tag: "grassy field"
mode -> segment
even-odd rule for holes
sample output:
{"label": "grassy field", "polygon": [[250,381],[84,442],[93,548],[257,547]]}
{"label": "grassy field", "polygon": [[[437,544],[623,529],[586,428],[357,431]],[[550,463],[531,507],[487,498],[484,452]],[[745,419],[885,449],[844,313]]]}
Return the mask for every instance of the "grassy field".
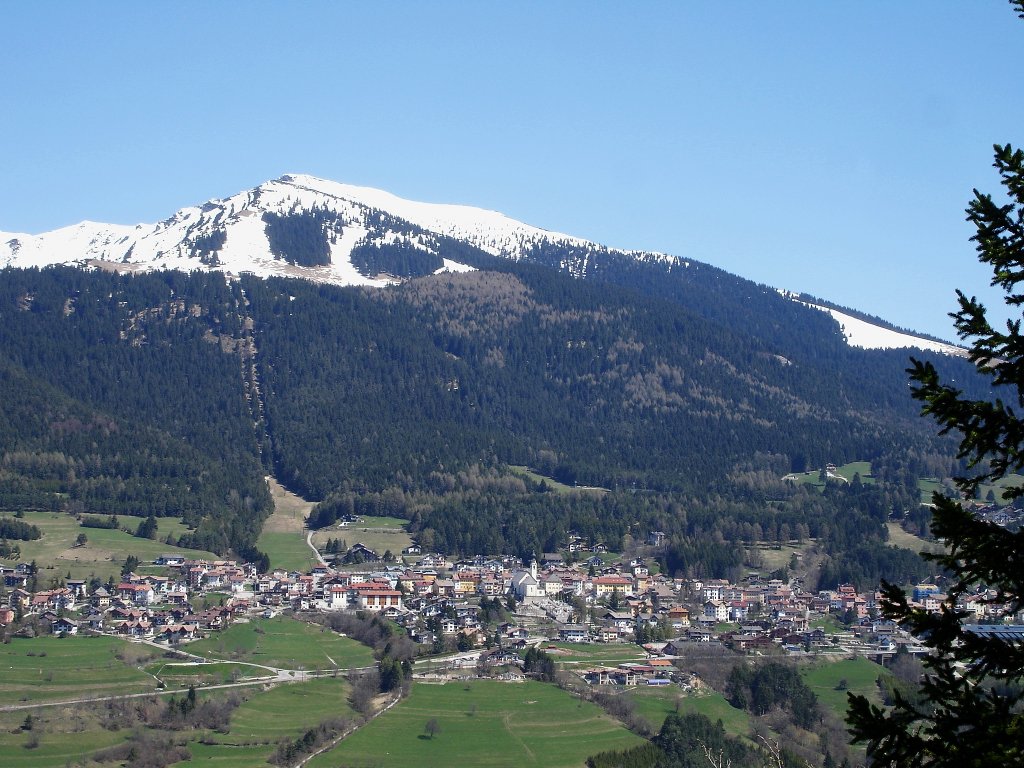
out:
{"label": "grassy field", "polygon": [[760,562],[757,567],[759,571],[767,573],[789,566],[790,561],[793,554],[801,558],[806,550],[814,545],[815,540],[810,539],[801,544],[795,545],[788,544],[780,545],[764,543],[758,544],[751,548],[760,556]]}
{"label": "grassy field", "polygon": [[[862,657],[832,662],[827,662],[801,668],[801,674],[805,682],[817,696],[822,705],[831,709],[841,718],[845,717],[847,705],[847,691],[865,696],[875,704],[881,704],[876,683],[878,676],[886,673],[883,667]],[[846,681],[846,687],[843,691],[836,689],[842,679]]]}
{"label": "grassy field", "polygon": [[630,644],[583,643],[579,644],[563,643],[543,643],[540,648],[550,654],[557,663],[570,669],[580,666],[601,665],[613,666],[621,663],[641,661],[647,659],[647,653],[638,646]]}
{"label": "grassy field", "polygon": [[304,572],[308,571],[316,561],[306,542],[305,520],[314,504],[304,500],[283,488],[275,479],[269,478],[268,484],[274,504],[274,512],[265,522],[260,536],[257,541],[257,547],[269,555],[271,567]]}
{"label": "grassy field", "polygon": [[282,616],[271,619],[256,619],[247,623],[237,623],[215,636],[188,644],[184,650],[201,656],[259,664],[277,668],[315,670],[344,669],[367,666],[374,663],[371,650],[351,639],[313,625]]}
{"label": "grassy field", "polygon": [[156,682],[153,677],[134,665],[144,663],[160,652],[155,649],[110,637],[76,637],[62,638],[44,636],[31,639],[14,638],[9,644],[0,645],[0,704],[12,704],[141,692],[156,691]]}
{"label": "grassy field", "polygon": [[382,555],[389,549],[396,558],[401,556],[401,551],[410,545],[412,540],[405,528],[408,524],[407,520],[390,517],[377,517],[365,516],[357,523],[348,527],[323,529],[314,533],[313,542],[322,551],[328,539],[343,539],[349,547],[361,543]]}
{"label": "grassy field", "polygon": [[[643,742],[595,706],[553,686],[539,683],[505,683],[483,680],[436,685],[416,683],[409,698],[309,764],[311,768],[335,768],[340,765],[357,766],[444,768],[455,765],[476,766],[544,766],[548,768],[579,768],[590,754],[613,749],[625,749]],[[424,735],[425,723],[435,717],[441,730],[432,739]]]}
{"label": "grassy field", "polygon": [[545,482],[552,491],[561,494],[584,493],[591,493],[604,494],[609,492],[608,489],[598,487],[578,486],[570,486],[559,482],[549,477],[542,475],[531,470],[525,466],[510,466],[509,469],[514,473],[535,483]]}
{"label": "grassy field", "polygon": [[[875,483],[875,479],[871,472],[870,462],[864,461],[855,461],[837,467],[835,474],[851,483],[855,474],[859,474],[862,483],[867,484]],[[808,472],[798,473],[791,473],[785,477],[798,483],[812,485],[819,488],[824,487],[819,478],[821,467]]]}
{"label": "grassy field", "polygon": [[850,631],[830,613],[813,619],[810,623],[810,628],[820,628],[824,629],[826,633],[831,634]]}
{"label": "grassy field", "polygon": [[[236,692],[246,699],[232,714],[228,731],[223,733],[204,730],[178,732],[177,738],[186,742],[195,759],[219,766],[246,768],[265,764],[279,740],[296,738],[326,718],[353,715],[347,701],[350,689],[345,679],[325,678],[306,682],[282,685],[270,689],[252,688]],[[27,715],[26,711],[0,713],[0,765],[33,768],[37,766],[92,765],[86,758],[90,754],[123,741],[132,732],[128,729],[104,730],[96,716],[97,709],[83,704],[33,710],[34,727],[31,733],[18,730]],[[38,746],[29,747],[33,734],[38,738]]]}
{"label": "grassy field", "polygon": [[249,678],[266,676],[268,672],[258,667],[228,662],[204,664],[159,661],[146,666],[144,670],[163,681],[168,689],[186,688],[190,685],[200,686],[234,682]]}
{"label": "grassy field", "polygon": [[247,745],[227,746],[220,744],[208,744],[197,742],[193,742],[188,745],[193,761],[218,768],[252,768],[256,766],[267,766],[267,758],[275,749],[266,745]]}
{"label": "grassy field", "polygon": [[[84,756],[117,744],[125,740],[128,734],[124,731],[114,732],[97,728],[74,733],[56,732],[52,729],[40,726],[31,732],[13,733],[6,729],[0,731],[0,761],[5,768],[52,768],[56,766],[81,765]],[[38,746],[29,747],[33,734],[38,740]],[[26,716],[22,712],[18,723]]]}
{"label": "grassy field", "polygon": [[[93,575],[105,580],[112,575],[117,579],[127,554],[135,554],[142,562],[151,561],[163,553],[174,553],[193,558],[216,558],[213,553],[170,546],[162,541],[169,533],[177,537],[188,530],[179,520],[167,518],[158,519],[158,531],[156,540],[141,539],[121,530],[82,528],[74,517],[63,513],[39,512],[25,512],[24,521],[40,528],[43,537],[35,541],[18,542],[21,549],[21,560],[27,562],[34,560],[40,565],[39,580],[41,588],[48,585],[51,577],[64,578],[69,572],[72,578],[87,578]],[[117,517],[122,526],[134,530],[144,518],[122,515]],[[79,548],[74,543],[79,533],[84,533],[89,541]]]}
{"label": "grassy field", "polygon": [[[268,482],[275,505],[275,511],[266,521],[257,543],[257,547],[269,555],[272,568],[281,568],[291,571],[307,572],[318,562],[306,541],[307,533],[305,521],[314,505],[289,492],[272,478]],[[349,547],[359,542],[383,555],[389,548],[396,557],[413,541],[404,528],[409,521],[388,517],[364,517],[357,525],[343,528],[331,528],[313,532],[312,543],[322,552],[327,540],[335,538],[344,539]]]}
{"label": "grassy field", "polygon": [[706,715],[712,722],[721,721],[728,734],[738,737],[748,737],[751,731],[751,722],[749,714],[742,710],[732,707],[721,693],[713,692],[688,695],[675,686],[665,687],[649,687],[639,686],[622,695],[628,695],[635,701],[637,713],[648,721],[657,731],[669,714],[675,712],[678,703],[680,714],[695,713]]}
{"label": "grassy field", "polygon": [[898,523],[892,522],[886,523],[889,534],[888,545],[908,549],[917,552],[927,551],[932,552],[938,551],[942,547],[938,543],[928,541],[905,531]]}
{"label": "grassy field", "polygon": [[227,766],[251,766],[264,764],[280,740],[297,738],[310,728],[331,717],[356,716],[346,700],[351,690],[344,679],[324,678],[303,683],[284,685],[253,695],[233,713],[228,733],[208,733],[203,739],[204,744],[194,743],[189,746],[194,760]]}
{"label": "grassy field", "polygon": [[837,467],[836,473],[852,483],[855,474],[859,474],[861,479],[862,483],[874,483],[875,479],[871,472],[871,466],[869,461],[856,461]]}
{"label": "grassy field", "polygon": [[278,568],[307,574],[319,562],[306,542],[306,531],[294,532],[265,531],[258,537],[257,546],[260,550],[268,554],[272,569]]}

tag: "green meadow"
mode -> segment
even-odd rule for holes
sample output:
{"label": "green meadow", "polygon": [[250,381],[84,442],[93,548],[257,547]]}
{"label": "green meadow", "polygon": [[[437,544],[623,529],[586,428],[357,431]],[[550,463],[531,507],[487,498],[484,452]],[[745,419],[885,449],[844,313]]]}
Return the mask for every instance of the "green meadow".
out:
{"label": "green meadow", "polygon": [[[805,682],[817,696],[822,705],[829,708],[841,719],[845,718],[847,707],[847,691],[867,697],[872,703],[880,705],[881,701],[876,683],[877,677],[889,674],[883,667],[863,657],[857,657],[834,662],[828,662],[800,668],[801,674]],[[840,688],[840,681],[845,681],[845,687]]]}
{"label": "green meadow", "polygon": [[307,573],[319,563],[312,550],[307,544],[305,531],[271,531],[263,530],[257,542],[257,547],[268,555],[272,569],[281,569],[291,572]]}
{"label": "green meadow", "polygon": [[262,668],[232,662],[212,663],[165,662],[161,661],[147,665],[145,670],[163,682],[168,690],[186,688],[191,685],[197,686],[222,684],[258,677],[264,677],[271,673]]}
{"label": "green meadow", "polygon": [[[870,461],[855,461],[837,467],[835,474],[849,482],[853,481],[855,475],[859,474],[862,483],[867,484],[875,483],[875,479],[871,472]],[[801,484],[813,485],[820,488],[824,487],[819,478],[821,466],[808,472],[789,474],[787,478]]]}
{"label": "green meadow", "polygon": [[10,643],[0,645],[0,704],[14,704],[40,702],[82,697],[86,698],[156,691],[156,679],[135,665],[144,663],[160,652],[155,649],[110,637],[66,637],[41,636],[33,639],[13,638]]}
{"label": "green meadow", "polygon": [[412,543],[412,539],[406,530],[409,521],[400,518],[363,516],[358,523],[344,527],[334,527],[317,531],[313,536],[313,542],[322,552],[328,539],[343,539],[349,547],[357,543],[361,543],[383,556],[389,549],[396,558],[401,558],[401,552]]}
{"label": "green meadow", "polygon": [[[35,561],[40,564],[39,577],[40,588],[48,586],[50,579],[64,578],[70,573],[72,578],[88,578],[94,575],[105,581],[110,576],[117,578],[127,555],[133,554],[143,562],[152,561],[162,554],[171,553],[193,558],[213,559],[218,557],[209,551],[185,549],[167,545],[164,540],[169,533],[176,538],[188,530],[178,519],[158,518],[158,531],[156,540],[138,538],[119,529],[82,528],[75,517],[67,514],[48,512],[24,512],[24,522],[38,526],[43,536],[36,541],[18,541],[23,562]],[[133,532],[144,518],[120,514],[118,522]],[[82,546],[75,546],[78,534],[85,534],[88,542]]]}
{"label": "green meadow", "polygon": [[213,636],[188,644],[184,650],[203,657],[246,662],[277,668],[314,670],[347,669],[372,665],[374,661],[371,650],[353,640],[316,625],[309,624],[284,616],[271,619],[254,619],[248,622],[238,622]]}
{"label": "green meadow", "polygon": [[[229,768],[248,768],[265,764],[279,741],[297,739],[307,730],[327,718],[354,715],[347,701],[350,689],[345,679],[324,678],[300,683],[285,684],[267,688],[256,687],[234,690],[246,700],[231,713],[229,726],[223,733],[203,729],[180,731],[175,734],[176,741],[186,744],[194,760]],[[90,754],[124,741],[132,733],[131,729],[103,729],[97,716],[99,706],[69,705],[32,710],[33,727],[31,731],[21,730],[29,711],[0,712],[0,765],[13,768],[73,765],[94,765],[89,759]],[[200,692],[200,697],[228,695],[224,692]]]}
{"label": "green meadow", "polygon": [[281,685],[254,695],[247,693],[248,698],[232,715],[227,733],[206,733],[202,742],[189,745],[194,760],[227,766],[250,766],[262,764],[273,752],[278,741],[295,739],[325,719],[339,717],[357,717],[347,701],[350,689],[346,681],[340,678],[322,678],[301,683]]}
{"label": "green meadow", "polygon": [[557,481],[550,477],[545,476],[531,470],[525,466],[513,466],[508,467],[512,472],[535,483],[545,483],[550,490],[560,494],[589,493],[605,494],[609,492],[608,489],[596,487],[582,486],[570,486]]}
{"label": "green meadow", "polygon": [[25,714],[21,713],[12,729],[8,727],[8,718],[4,719],[4,729],[0,731],[0,763],[6,768],[51,768],[58,766],[93,764],[81,762],[87,755],[115,745],[125,740],[128,734],[123,731],[109,731],[99,728],[69,733],[55,730],[51,727],[41,725],[28,732],[17,732],[17,725],[23,721]]}
{"label": "green meadow", "polygon": [[641,662],[647,659],[647,653],[640,647],[632,644],[574,643],[544,643],[540,648],[550,654],[557,664],[571,668],[602,665],[611,666],[626,662]]}
{"label": "green meadow", "polygon": [[650,723],[655,731],[659,729],[668,715],[678,710],[681,714],[696,713],[705,715],[713,722],[721,720],[727,733],[737,737],[749,737],[751,730],[751,721],[748,713],[730,705],[723,695],[717,692],[701,693],[685,693],[675,686],[657,687],[649,687],[639,686],[622,695],[628,695],[635,702],[636,712]]}
{"label": "green meadow", "polygon": [[257,547],[269,556],[271,567],[295,571],[307,572],[317,561],[306,542],[305,520],[314,504],[286,490],[275,479],[269,478],[268,485],[274,504],[274,511],[264,523],[261,534],[257,541]]}
{"label": "green meadow", "polygon": [[[417,683],[408,698],[308,764],[312,768],[336,768],[340,766],[447,768],[454,765],[499,767],[540,766],[547,768],[579,768],[590,754],[608,750],[629,748],[644,742],[595,706],[555,687],[539,683],[503,683],[487,679],[436,685]],[[426,722],[435,718],[440,729],[431,739],[425,732]]]}

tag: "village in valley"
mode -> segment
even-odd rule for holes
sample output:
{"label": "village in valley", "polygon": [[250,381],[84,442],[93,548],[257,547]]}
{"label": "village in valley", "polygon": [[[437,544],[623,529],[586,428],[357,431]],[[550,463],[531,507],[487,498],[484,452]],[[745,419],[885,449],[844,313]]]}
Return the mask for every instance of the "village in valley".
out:
{"label": "village in valley", "polygon": [[[539,722],[559,722],[568,766],[601,750],[575,734],[578,727],[606,740],[605,749],[624,749],[653,737],[671,712],[724,720],[728,736],[743,739],[754,733],[793,744],[793,724],[779,713],[750,712],[736,696],[733,680],[745,669],[798,676],[818,700],[816,734],[806,756],[847,748],[841,722],[849,690],[886,704],[903,678],[917,674],[925,645],[881,614],[881,592],[848,584],[817,590],[821,557],[814,540],[797,538],[752,544],[745,568],[732,568],[731,579],[707,577],[696,571],[664,573],[669,537],[663,531],[634,528],[619,553],[595,537],[568,530],[554,552],[451,555],[421,545],[404,518],[345,514],[326,527],[309,529],[311,504],[288,493],[268,477],[276,506],[260,540],[263,562],[253,563],[182,549],[170,541],[185,531],[181,521],[161,519],[166,541],[157,539],[152,521],[124,517],[117,528],[85,528],[93,519],[37,510],[16,513],[10,524],[39,527],[41,537],[20,542],[21,552],[0,562],[0,653],[10,677],[0,680],[0,719],[11,727],[0,743],[52,750],[62,763],[73,757],[78,728],[96,741],[86,765],[120,761],[131,749],[152,751],[148,739],[177,739],[160,766],[208,752],[240,764],[329,765],[340,755],[376,757],[395,747],[394,766],[420,759],[423,746],[409,728],[421,728],[424,711],[438,729],[487,728],[488,739],[502,738],[512,717],[522,738]],[[1021,635],[1021,615],[1008,624],[998,594],[980,591],[960,596],[955,605],[978,634]],[[927,612],[939,612],[953,604],[942,581],[905,585],[909,601]],[[930,545],[890,524],[890,531],[904,547]],[[274,713],[285,699],[292,708],[287,722]],[[531,716],[529,707],[542,699],[548,703]]]}
{"label": "village in valley", "polygon": [[[643,658],[614,666],[574,667],[576,674],[590,684],[649,685],[691,685],[694,676],[672,662],[692,643],[716,643],[742,653],[765,655],[865,656],[880,661],[900,651],[921,652],[915,639],[879,616],[879,591],[858,591],[851,585],[811,593],[798,580],[765,577],[752,572],[738,584],[720,579],[673,577],[657,572],[656,560],[642,557],[620,558],[572,534],[561,553],[540,553],[528,562],[508,555],[480,555],[453,561],[441,553],[425,552],[414,541],[397,556],[384,556],[359,542],[334,555],[333,565],[316,553],[320,564],[306,572],[275,570],[260,574],[253,565],[229,560],[201,560],[170,554],[157,557],[145,573],[126,570],[121,581],[67,579],[59,586],[41,589],[30,563],[1,566],[4,594],[0,625],[6,636],[106,634],[187,650],[189,641],[212,635],[239,621],[287,613],[298,617],[343,612],[384,617],[405,632],[425,656],[445,656],[449,669],[432,665],[430,674],[464,674],[465,668],[498,668],[514,676],[528,648],[543,648],[557,657],[561,644],[600,643],[638,646]],[[956,606],[982,621],[1002,610],[993,595],[981,594],[962,599]],[[940,611],[949,600],[936,584],[914,586],[911,600],[927,611]],[[664,534],[653,530],[646,541],[651,548],[661,545]]]}

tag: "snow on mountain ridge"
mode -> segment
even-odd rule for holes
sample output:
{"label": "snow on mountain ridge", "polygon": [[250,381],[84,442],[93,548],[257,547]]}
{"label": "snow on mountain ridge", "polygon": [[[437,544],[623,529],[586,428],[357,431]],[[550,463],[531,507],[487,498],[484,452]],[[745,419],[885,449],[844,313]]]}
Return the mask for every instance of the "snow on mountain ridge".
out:
{"label": "snow on mountain ridge", "polygon": [[[253,273],[258,276],[290,276],[339,285],[385,286],[399,281],[387,275],[365,275],[351,261],[356,246],[404,245],[442,258],[441,271],[465,271],[472,268],[443,257],[438,236],[464,241],[487,253],[519,260],[539,246],[552,245],[566,250],[559,267],[577,279],[588,275],[592,261],[600,252],[623,253],[640,261],[662,261],[688,269],[690,262],[660,253],[611,250],[587,240],[530,226],[500,213],[470,206],[409,201],[379,189],[345,184],[303,174],[287,174],[235,195],[183,208],[157,224],[113,225],[87,221],[38,235],[0,232],[0,267],[40,267],[57,264],[124,269],[130,271],[153,269],[221,270],[229,274]],[[339,222],[328,239],[329,264],[313,267],[299,266],[273,254],[264,216],[329,210]],[[828,308],[808,305],[830,313],[843,327],[848,344],[870,348],[918,347],[962,355],[960,348],[885,329]]]}
{"label": "snow on mountain ridge", "polygon": [[516,258],[520,255],[524,239],[541,239],[578,245],[589,245],[588,241],[565,234],[547,231],[510,218],[498,212],[464,205],[431,203],[411,201],[382,190],[339,183],[304,174],[287,174],[270,183],[290,184],[296,187],[360,203],[369,207],[385,211],[429,231],[467,241],[490,254]]}
{"label": "snow on mountain ridge", "polygon": [[913,334],[883,327],[831,308],[789,297],[806,306],[826,312],[839,323],[847,343],[852,346],[868,349],[887,349],[918,348],[955,356],[966,356],[966,350],[951,344],[923,338]]}

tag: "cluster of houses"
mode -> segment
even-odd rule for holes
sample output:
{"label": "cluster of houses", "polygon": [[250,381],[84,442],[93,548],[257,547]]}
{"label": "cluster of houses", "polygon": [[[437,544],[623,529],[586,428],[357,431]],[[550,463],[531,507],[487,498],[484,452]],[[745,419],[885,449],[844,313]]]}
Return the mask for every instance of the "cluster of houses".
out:
{"label": "cluster of houses", "polygon": [[[651,653],[651,663],[587,671],[598,682],[661,684],[665,664],[656,657],[678,655],[688,643],[718,641],[740,651],[759,652],[773,646],[800,652],[835,644],[836,640],[813,621],[829,613],[840,615],[851,628],[850,637],[865,651],[885,653],[913,640],[878,618],[879,592],[859,592],[851,585],[815,592],[804,591],[797,582],[761,578],[753,573],[739,585],[725,580],[673,578],[657,572],[640,558],[612,563],[592,550],[545,554],[526,563],[517,558],[480,556],[452,562],[440,554],[423,554],[415,544],[405,551],[403,564],[370,561],[355,569],[320,565],[305,573],[278,570],[259,575],[251,565],[227,561],[192,560],[167,554],[155,561],[162,575],[130,574],[119,583],[91,586],[81,580],[68,580],[58,588],[32,591],[30,565],[0,566],[4,586],[0,626],[35,616],[37,626],[55,633],[74,635],[85,629],[176,644],[224,628],[240,615],[273,615],[279,611],[361,611],[389,617],[420,644],[451,644],[463,649],[485,646],[510,654],[534,644],[555,639],[570,643],[640,643]],[[1000,609],[987,594],[963,597],[958,605],[980,622],[993,618]],[[921,584],[913,591],[912,600],[927,610],[938,611],[948,599],[935,584]],[[504,609],[516,609],[511,621],[495,624],[493,606],[499,600]]]}
{"label": "cluster of houses", "polygon": [[[256,572],[251,565],[239,565],[233,561],[207,561],[168,556],[157,560],[156,564],[166,566],[168,575],[130,574],[120,582],[90,586],[85,580],[67,579],[61,587],[30,592],[32,570],[29,564],[21,563],[13,567],[0,566],[6,596],[5,605],[0,611],[0,627],[20,621],[23,631],[41,630],[63,635],[75,635],[84,629],[131,638],[145,638],[175,644],[193,639],[228,626],[234,617],[250,611],[252,602],[243,598],[244,587],[252,582]],[[222,592],[222,598],[215,607],[197,608],[189,597],[213,591]]]}
{"label": "cluster of houses", "polygon": [[996,504],[983,504],[977,503],[972,506],[972,511],[981,519],[1004,528],[1019,529],[1024,522],[1024,510],[1015,506],[1000,506]]}

